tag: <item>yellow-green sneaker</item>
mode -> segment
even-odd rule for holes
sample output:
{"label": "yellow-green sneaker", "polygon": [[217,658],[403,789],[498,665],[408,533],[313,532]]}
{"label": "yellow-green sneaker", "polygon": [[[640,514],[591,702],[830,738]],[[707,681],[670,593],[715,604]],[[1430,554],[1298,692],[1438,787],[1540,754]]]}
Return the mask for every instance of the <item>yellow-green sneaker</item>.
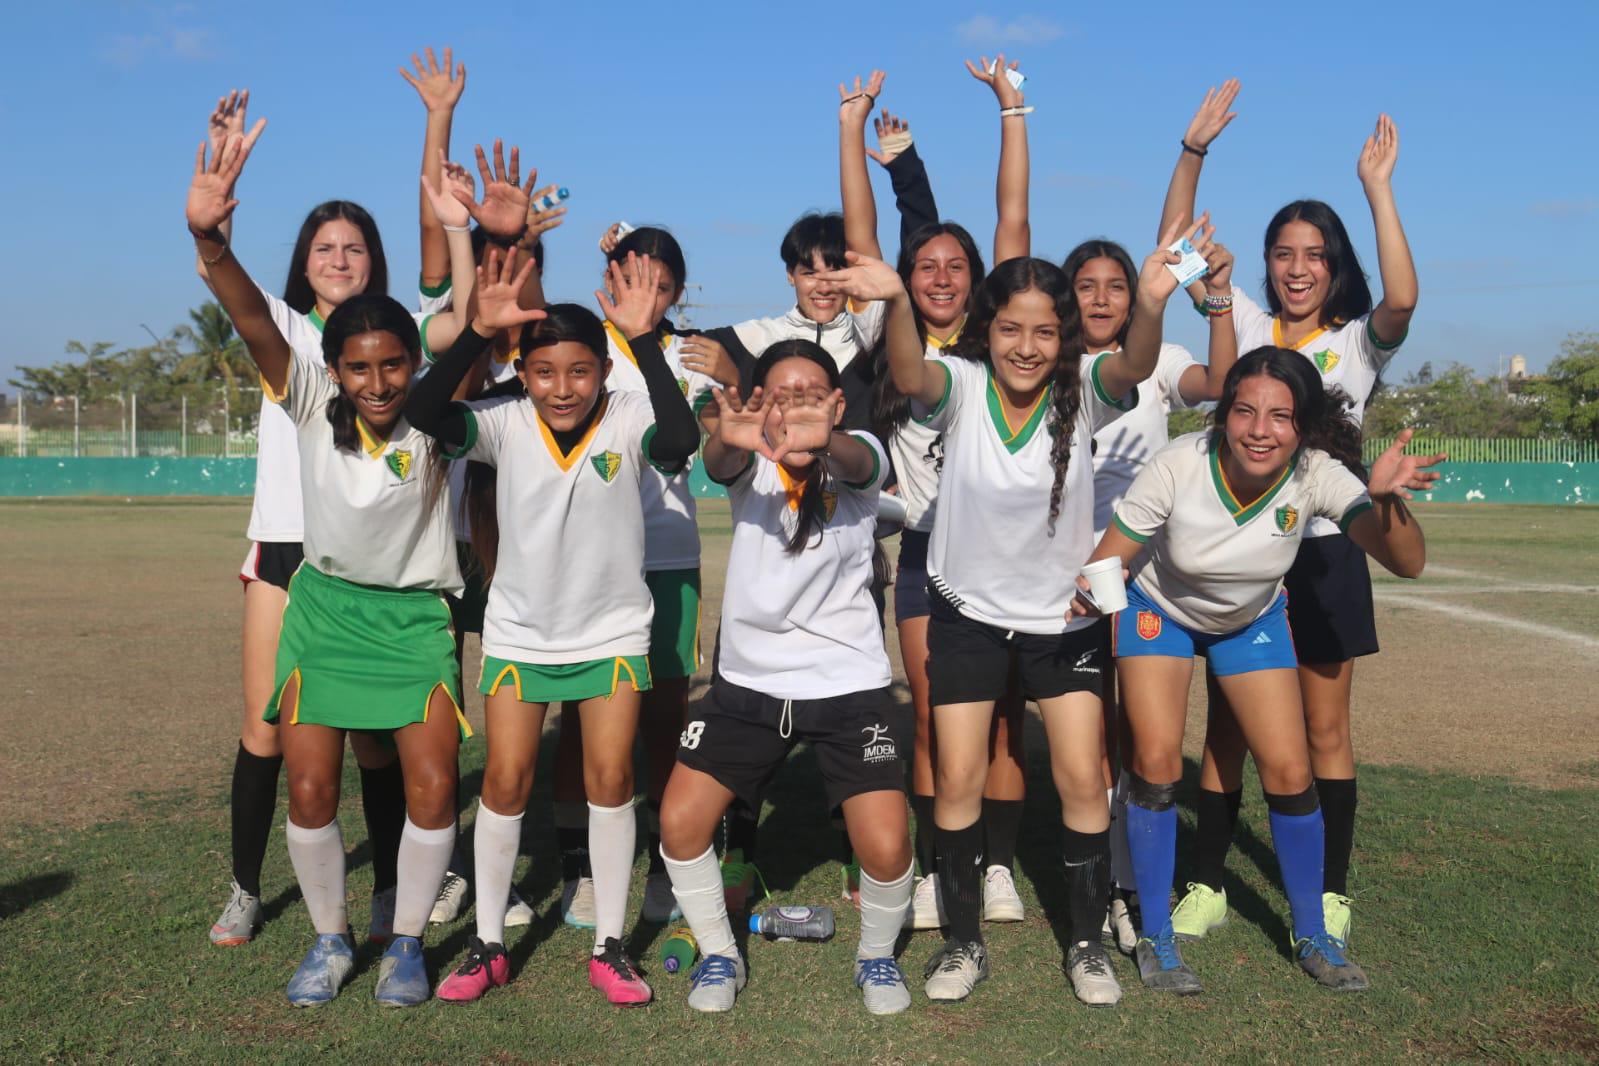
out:
{"label": "yellow-green sneaker", "polygon": [[1351,898],[1337,893],[1325,892],[1322,897],[1322,905],[1326,932],[1344,944],[1349,943],[1352,917]]}
{"label": "yellow-green sneaker", "polygon": [[1171,912],[1171,922],[1173,931],[1179,940],[1192,941],[1204,938],[1208,932],[1224,925],[1227,920],[1227,910],[1225,890],[1213,889],[1201,883],[1189,882],[1186,892]]}

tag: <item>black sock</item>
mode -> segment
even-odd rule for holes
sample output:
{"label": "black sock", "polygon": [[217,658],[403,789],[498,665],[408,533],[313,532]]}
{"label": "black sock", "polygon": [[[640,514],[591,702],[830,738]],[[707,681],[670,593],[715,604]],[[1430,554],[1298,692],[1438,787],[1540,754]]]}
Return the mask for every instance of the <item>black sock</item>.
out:
{"label": "black sock", "polygon": [[724,817],[725,851],[730,852],[737,849],[741,851],[745,862],[754,862],[757,854],[758,836],[758,813],[741,800],[735,799],[729,807]]}
{"label": "black sock", "polygon": [[999,865],[1009,869],[1014,869],[1016,843],[1019,833],[1025,801],[1015,801],[986,798],[982,800],[982,819],[985,835],[986,864]]}
{"label": "black sock", "polygon": [[562,876],[564,881],[574,881],[586,876],[590,876],[588,858],[588,827],[558,827],[556,829],[557,843],[561,858]]}
{"label": "black sock", "polygon": [[282,756],[261,757],[250,753],[240,742],[231,781],[231,833],[233,878],[245,892],[257,897],[261,894],[260,873],[274,815]]}
{"label": "black sock", "polygon": [[1325,779],[1317,778],[1315,784],[1320,799],[1325,829],[1324,891],[1347,895],[1348,872],[1352,851],[1357,800],[1356,779]]}
{"label": "black sock", "polygon": [[952,830],[935,827],[935,844],[939,865],[939,886],[948,919],[951,936],[963,943],[982,942],[980,923],[984,866],[982,823],[980,819],[965,828]]}
{"label": "black sock", "polygon": [[655,800],[646,800],[647,811],[646,822],[648,827],[647,834],[648,863],[647,873],[651,875],[665,873],[664,858],[661,854],[661,841],[659,831],[660,802]]}
{"label": "black sock", "polygon": [[1107,915],[1110,895],[1111,865],[1109,829],[1095,833],[1082,833],[1063,826],[1062,845],[1069,910],[1070,942],[1076,944],[1085,941],[1097,943]]}
{"label": "black sock", "polygon": [[1242,790],[1224,793],[1201,789],[1197,793],[1195,806],[1196,816],[1195,838],[1191,865],[1193,881],[1218,891],[1222,889],[1223,872],[1241,806]]}
{"label": "black sock", "polygon": [[930,795],[911,794],[910,801],[916,824],[915,843],[916,859],[923,876],[933,874],[936,869],[933,810],[934,797]]}
{"label": "black sock", "polygon": [[397,758],[390,766],[377,769],[360,768],[363,810],[367,826],[372,855],[373,893],[377,894],[395,886],[397,879],[397,856],[406,817],[406,806],[403,774]]}

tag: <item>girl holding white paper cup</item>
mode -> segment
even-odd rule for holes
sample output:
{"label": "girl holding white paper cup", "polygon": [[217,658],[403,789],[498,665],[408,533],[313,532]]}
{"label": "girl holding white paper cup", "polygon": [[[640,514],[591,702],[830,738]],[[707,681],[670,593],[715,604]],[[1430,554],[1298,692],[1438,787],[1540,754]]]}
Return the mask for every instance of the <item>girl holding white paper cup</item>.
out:
{"label": "girl holding white paper cup", "polygon": [[[1185,435],[1158,452],[1135,480],[1089,562],[1112,559],[1135,566],[1127,607],[1115,620],[1115,648],[1123,698],[1135,742],[1127,775],[1129,844],[1142,907],[1142,935],[1135,948],[1141,976],[1148,986],[1181,994],[1200,992],[1199,982],[1180,957],[1169,911],[1176,841],[1175,791],[1181,776],[1181,745],[1193,656],[1202,653],[1237,715],[1259,769],[1293,923],[1294,950],[1301,967],[1325,986],[1346,991],[1367,988],[1365,974],[1345,955],[1345,944],[1325,929],[1321,901],[1324,826],[1311,769],[1283,585],[1309,521],[1319,516],[1335,522],[1358,546],[1400,577],[1419,577],[1426,557],[1422,533],[1404,501],[1439,477],[1427,469],[1445,456],[1405,456],[1408,431],[1377,460],[1368,479],[1361,464],[1359,434],[1336,391],[1324,389],[1314,367],[1291,350],[1264,346],[1241,358],[1229,373],[1209,431]],[[1080,598],[1073,613],[1092,613]]]}

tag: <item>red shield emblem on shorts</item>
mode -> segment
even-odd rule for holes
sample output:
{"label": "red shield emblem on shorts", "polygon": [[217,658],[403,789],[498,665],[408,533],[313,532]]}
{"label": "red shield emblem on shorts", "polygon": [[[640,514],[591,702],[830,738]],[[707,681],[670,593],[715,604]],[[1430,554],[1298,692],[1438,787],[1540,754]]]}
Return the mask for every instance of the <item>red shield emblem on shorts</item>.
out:
{"label": "red shield emblem on shorts", "polygon": [[1140,637],[1146,640],[1152,640],[1160,635],[1162,628],[1162,620],[1160,615],[1155,612],[1146,610],[1137,612],[1137,632]]}

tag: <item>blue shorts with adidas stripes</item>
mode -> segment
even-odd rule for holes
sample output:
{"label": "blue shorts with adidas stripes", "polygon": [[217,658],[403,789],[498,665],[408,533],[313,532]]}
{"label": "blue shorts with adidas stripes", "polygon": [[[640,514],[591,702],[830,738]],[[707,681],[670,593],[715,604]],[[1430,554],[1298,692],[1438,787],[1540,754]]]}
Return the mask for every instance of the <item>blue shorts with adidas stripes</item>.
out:
{"label": "blue shorts with adidas stripes", "polygon": [[1227,676],[1268,669],[1297,668],[1297,661],[1288,625],[1285,594],[1280,594],[1270,607],[1247,627],[1225,634],[1212,634],[1195,631],[1173,620],[1134,584],[1127,585],[1128,607],[1115,616],[1115,656],[1166,656],[1190,659],[1197,654],[1206,657],[1215,676]]}

